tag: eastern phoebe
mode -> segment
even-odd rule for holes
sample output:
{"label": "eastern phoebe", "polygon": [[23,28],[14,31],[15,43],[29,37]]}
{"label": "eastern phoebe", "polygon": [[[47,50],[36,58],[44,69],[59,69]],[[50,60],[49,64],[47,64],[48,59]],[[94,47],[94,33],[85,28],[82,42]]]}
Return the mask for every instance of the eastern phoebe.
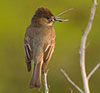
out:
{"label": "eastern phoebe", "polygon": [[26,30],[26,32],[24,40],[25,56],[27,67],[27,68],[30,73],[31,67],[31,62],[33,59],[34,65],[32,76],[30,83],[30,88],[40,88],[41,86],[41,72],[44,72],[47,67],[49,61],[50,61],[52,54],[54,50],[56,38],[56,36],[54,28],[52,25],[55,21],[65,21],[63,20],[62,20],[58,17],[54,17],[54,16],[51,12],[51,11],[46,8],[38,8],[35,13],[31,21],[31,23]]}

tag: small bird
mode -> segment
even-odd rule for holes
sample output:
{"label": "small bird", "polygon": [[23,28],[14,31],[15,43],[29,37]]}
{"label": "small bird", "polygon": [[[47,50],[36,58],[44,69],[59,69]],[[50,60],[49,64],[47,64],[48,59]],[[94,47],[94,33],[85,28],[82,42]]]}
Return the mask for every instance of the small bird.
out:
{"label": "small bird", "polygon": [[24,44],[25,56],[28,72],[32,71],[31,70],[31,62],[33,59],[34,65],[32,75],[32,77],[30,83],[30,88],[40,88],[41,86],[41,72],[45,72],[46,69],[49,61],[50,61],[52,54],[54,50],[56,38],[56,35],[54,27],[51,25],[56,21],[65,21],[59,18],[60,17],[55,17],[51,12],[51,11],[46,8],[40,7],[42,8],[38,8],[35,13],[33,17],[32,16],[31,24],[27,27],[24,40]]}

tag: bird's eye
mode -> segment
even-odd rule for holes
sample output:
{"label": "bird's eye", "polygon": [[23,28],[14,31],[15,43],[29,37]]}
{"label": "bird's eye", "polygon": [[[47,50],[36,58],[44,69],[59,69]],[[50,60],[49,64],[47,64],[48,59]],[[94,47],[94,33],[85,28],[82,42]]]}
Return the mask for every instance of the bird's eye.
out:
{"label": "bird's eye", "polygon": [[50,19],[50,17],[45,17],[48,19]]}

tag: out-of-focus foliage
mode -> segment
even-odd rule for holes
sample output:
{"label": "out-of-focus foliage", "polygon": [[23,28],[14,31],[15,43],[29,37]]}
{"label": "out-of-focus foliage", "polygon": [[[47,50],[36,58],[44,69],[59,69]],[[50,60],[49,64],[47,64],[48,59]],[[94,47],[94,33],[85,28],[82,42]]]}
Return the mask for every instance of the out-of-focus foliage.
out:
{"label": "out-of-focus foliage", "polygon": [[[81,37],[82,35],[82,31],[84,31],[87,25],[90,11],[92,4],[92,0],[1,0],[0,3],[0,93],[39,93],[39,91],[37,90],[29,89],[29,82],[31,77],[31,73],[28,73],[26,67],[24,55],[24,36],[26,28],[30,23],[30,21],[35,11],[38,7],[46,7],[50,9],[53,13],[55,15],[56,15],[65,10],[70,8],[74,8],[74,10],[62,16],[62,18],[67,18],[71,21],[62,23],[58,22],[54,23],[55,30],[57,35],[55,51],[51,60],[48,67],[49,71],[48,76],[48,85],[50,85],[50,93],[70,93],[70,88],[75,92],[73,93],[78,93],[78,92],[65,78],[60,71],[62,67],[69,75],[72,79],[78,85],[82,88],[82,82],[80,69],[79,60],[80,55],[79,54]],[[98,4],[96,13],[92,29],[88,37],[88,41],[87,42],[89,45],[87,49],[86,50],[86,66],[87,72],[88,74],[99,61],[100,63],[100,1],[98,0]],[[91,93],[99,93],[100,89],[100,67],[96,72],[91,78],[89,84],[90,82],[90,87]],[[43,86],[42,87],[41,91],[44,91]]]}

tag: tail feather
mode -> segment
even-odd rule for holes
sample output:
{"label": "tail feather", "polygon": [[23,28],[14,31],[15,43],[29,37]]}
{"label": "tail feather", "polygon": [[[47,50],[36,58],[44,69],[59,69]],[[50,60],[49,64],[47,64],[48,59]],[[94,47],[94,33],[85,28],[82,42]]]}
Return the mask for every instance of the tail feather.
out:
{"label": "tail feather", "polygon": [[29,73],[31,70],[31,62],[30,62],[28,63],[27,64],[27,69]]}
{"label": "tail feather", "polygon": [[41,62],[34,64],[33,72],[30,84],[30,88],[40,88],[41,86],[41,66],[42,66]]}

